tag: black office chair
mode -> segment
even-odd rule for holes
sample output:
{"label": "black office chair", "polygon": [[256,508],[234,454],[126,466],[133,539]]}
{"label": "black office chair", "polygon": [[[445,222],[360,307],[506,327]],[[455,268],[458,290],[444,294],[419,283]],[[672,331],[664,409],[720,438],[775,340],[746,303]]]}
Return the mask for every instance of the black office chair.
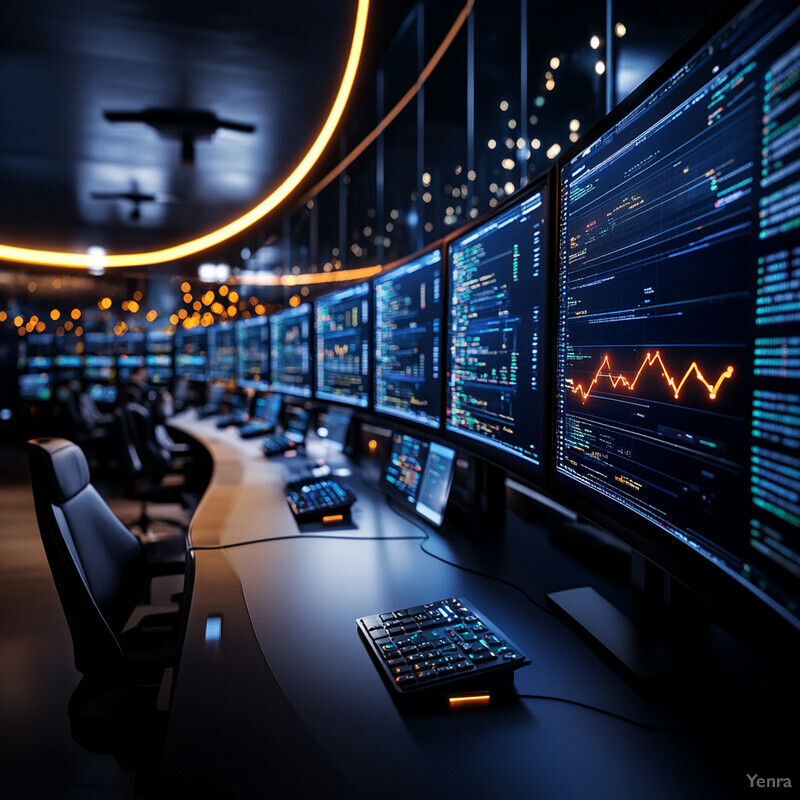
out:
{"label": "black office chair", "polygon": [[185,533],[187,525],[179,520],[153,517],[148,513],[148,503],[178,504],[186,510],[190,503],[187,495],[192,487],[187,484],[184,470],[174,468],[170,452],[160,445],[153,435],[149,412],[143,405],[129,402],[118,408],[119,428],[121,436],[121,458],[126,481],[126,497],[139,500],[141,504],[139,517],[130,524],[141,529],[143,534],[151,533],[153,523],[157,522],[178,527]]}
{"label": "black office chair", "polygon": [[88,464],[80,448],[68,440],[57,438],[41,438],[27,443],[35,508],[45,551],[71,634],[76,669],[87,675],[122,676],[144,680],[160,680],[161,671],[175,661],[178,612],[151,615],[142,619],[136,627],[125,630],[126,624],[147,593],[154,574],[180,571],[180,564],[150,564],[144,544],[120,522],[91,483]]}

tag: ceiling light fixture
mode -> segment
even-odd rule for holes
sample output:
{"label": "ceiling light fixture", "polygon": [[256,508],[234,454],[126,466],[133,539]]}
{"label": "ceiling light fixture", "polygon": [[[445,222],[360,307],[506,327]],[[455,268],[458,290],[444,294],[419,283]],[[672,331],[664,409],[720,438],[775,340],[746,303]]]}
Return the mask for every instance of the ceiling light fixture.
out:
{"label": "ceiling light fixture", "polygon": [[[228,240],[260,220],[287,198],[306,176],[323,152],[338,125],[352,89],[363,48],[370,0],[359,0],[353,37],[347,63],[339,89],[326,121],[307,153],[286,179],[260,203],[243,215],[222,227],[195,239],[160,250],[142,253],[110,254],[104,258],[105,269],[158,264],[192,255]],[[0,244],[0,259],[21,263],[84,269],[92,266],[92,258],[86,254],[39,250]]]}

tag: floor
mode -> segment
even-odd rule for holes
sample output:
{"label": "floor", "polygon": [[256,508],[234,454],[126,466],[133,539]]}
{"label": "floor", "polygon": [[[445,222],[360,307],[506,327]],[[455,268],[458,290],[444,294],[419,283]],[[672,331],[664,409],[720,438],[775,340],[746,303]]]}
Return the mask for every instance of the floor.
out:
{"label": "floor", "polygon": [[[136,772],[121,765],[113,756],[85,750],[72,739],[67,703],[82,676],[74,669],[70,636],[40,540],[30,488],[26,456],[21,446],[0,444],[0,785],[4,798],[137,798]],[[120,519],[133,520],[138,514],[138,504],[114,498],[111,491],[103,491]],[[154,603],[167,602],[175,584],[163,583],[154,596]],[[180,508],[167,509],[167,514],[180,516]]]}

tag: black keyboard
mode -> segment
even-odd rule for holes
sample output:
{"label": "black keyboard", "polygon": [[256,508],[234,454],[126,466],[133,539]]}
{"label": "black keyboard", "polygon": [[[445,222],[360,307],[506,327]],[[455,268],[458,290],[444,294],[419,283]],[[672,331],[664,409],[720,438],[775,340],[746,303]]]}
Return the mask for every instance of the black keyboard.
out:
{"label": "black keyboard", "polygon": [[258,436],[270,434],[274,429],[275,426],[259,420],[251,420],[239,428],[239,435],[243,438],[253,438]]}
{"label": "black keyboard", "polygon": [[294,439],[285,434],[276,434],[265,439],[262,444],[263,451],[266,456],[279,454],[295,448],[302,443],[298,440]]}
{"label": "black keyboard", "polygon": [[326,477],[331,474],[331,469],[329,465],[324,463],[306,464],[301,466],[285,468],[284,477],[286,486],[290,487],[296,484],[302,484],[310,482],[320,478]]}
{"label": "black keyboard", "polygon": [[323,521],[328,519],[337,521],[350,513],[350,508],[357,498],[348,487],[336,480],[327,478],[322,478],[300,485],[296,485],[286,490],[286,498],[298,522]]}
{"label": "black keyboard", "polygon": [[362,618],[355,621],[380,670],[397,693],[405,695],[446,686],[448,690],[458,690],[458,684],[487,683],[509,681],[512,671],[531,662],[526,655],[496,627],[465,600],[452,598],[409,608]]}

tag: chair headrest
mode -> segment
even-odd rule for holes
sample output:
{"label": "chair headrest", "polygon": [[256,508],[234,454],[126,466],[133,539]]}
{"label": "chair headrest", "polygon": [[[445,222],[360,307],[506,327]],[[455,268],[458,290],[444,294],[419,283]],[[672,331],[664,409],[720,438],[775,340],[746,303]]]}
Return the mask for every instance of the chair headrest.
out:
{"label": "chair headrest", "polygon": [[76,495],[90,483],[90,472],[85,455],[77,445],[63,438],[46,437],[28,441],[28,449],[31,465],[31,476],[36,488],[43,488],[47,493],[50,502],[60,505]]}

